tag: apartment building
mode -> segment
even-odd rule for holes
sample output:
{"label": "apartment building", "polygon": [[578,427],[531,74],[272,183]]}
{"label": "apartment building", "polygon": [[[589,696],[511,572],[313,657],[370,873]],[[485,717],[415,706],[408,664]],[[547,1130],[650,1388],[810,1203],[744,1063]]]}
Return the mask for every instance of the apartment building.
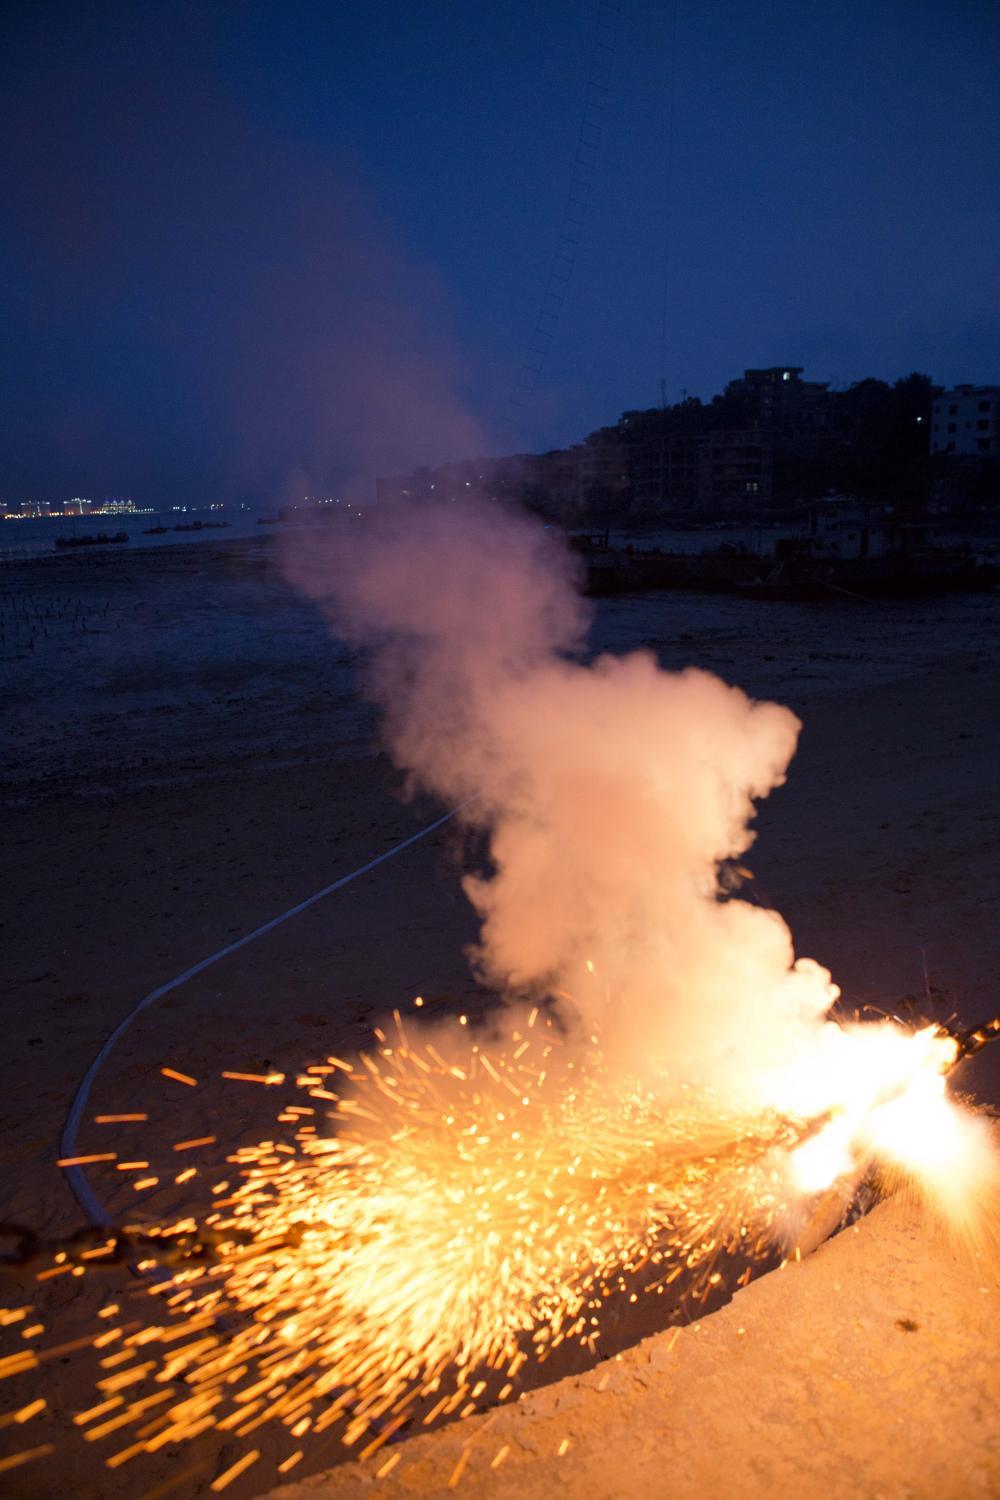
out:
{"label": "apartment building", "polygon": [[932,404],[930,453],[1000,456],[1000,386],[978,386],[962,384],[935,397]]}

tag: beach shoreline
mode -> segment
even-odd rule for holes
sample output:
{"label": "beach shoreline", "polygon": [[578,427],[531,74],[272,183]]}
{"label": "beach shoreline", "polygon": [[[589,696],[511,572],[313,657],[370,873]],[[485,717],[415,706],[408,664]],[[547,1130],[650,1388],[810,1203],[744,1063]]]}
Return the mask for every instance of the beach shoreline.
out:
{"label": "beach shoreline", "polygon": [[[81,568],[79,615],[66,608],[45,647],[3,663],[16,696],[35,682],[34,700],[19,700],[21,733],[6,742],[1,930],[6,947],[1,1216],[53,1234],[75,1229],[81,1216],[56,1165],[58,1135],[77,1082],[106,1037],[143,994],[417,831],[442,809],[401,798],[402,779],[377,748],[377,724],[358,692],[357,664],[271,564],[272,548],[233,550],[228,544],[129,569]],[[975,1024],[997,1005],[1000,817],[995,771],[1000,722],[1000,669],[990,647],[997,600],[872,611],[660,597],[602,604],[595,619],[595,647],[654,650],[667,666],[692,662],[795,706],[805,725],[787,783],[762,807],[747,896],[783,912],[802,952],[830,966],[848,1005]],[[494,1000],[472,979],[464,952],[477,929],[458,882],[464,851],[449,826],[190,982],[143,1015],[118,1046],[94,1086],[93,1111],[148,1107],[169,1133],[181,1107],[193,1127],[220,1135],[220,1149],[270,1126],[276,1107],[269,1091],[230,1093],[217,1081],[223,1068],[296,1068],[330,1051],[357,1051],[391,1008],[427,996],[427,1015],[486,1014]],[[46,1376],[52,1457],[11,1476],[27,1494],[66,1488],[100,1497],[131,1493],[127,1470],[111,1479],[94,1445],[78,1444],[70,1413],[85,1397],[70,1365]],[[140,1195],[99,1169],[93,1179],[115,1215],[156,1212],[178,1200]],[[44,1295],[53,1319],[82,1318],[97,1293],[75,1284]],[[987,1102],[1000,1103],[999,1063],[987,1049],[962,1079]],[[164,1064],[196,1077],[205,1088],[177,1100],[158,1071]],[[232,1490],[238,1500],[276,1482],[264,1471]],[[86,1126],[80,1147],[93,1149],[96,1126]]]}

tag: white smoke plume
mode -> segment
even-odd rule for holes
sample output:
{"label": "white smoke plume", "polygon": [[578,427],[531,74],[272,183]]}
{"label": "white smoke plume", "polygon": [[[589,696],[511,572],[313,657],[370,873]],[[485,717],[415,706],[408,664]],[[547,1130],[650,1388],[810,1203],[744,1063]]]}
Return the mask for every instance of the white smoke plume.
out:
{"label": "white smoke plume", "polygon": [[665,672],[646,650],[586,662],[581,654],[589,613],[575,586],[573,560],[538,523],[484,502],[384,509],[352,533],[339,535],[331,556],[299,562],[299,580],[328,607],[337,631],[371,652],[371,691],[384,708],[386,745],[414,782],[452,804],[475,798],[462,817],[488,832],[492,867],[463,884],[483,923],[476,963],[487,980],[509,995],[548,993],[572,1016],[594,1023],[633,1068],[651,1058],[680,1078],[727,1079],[727,1087],[766,1099],[771,1077],[810,1038],[837,995],[826,970],[794,955],[790,933],[780,916],[721,892],[719,862],[743,855],[753,840],[754,803],[783,781],[801,726],[789,709],[753,700],[705,671]]}

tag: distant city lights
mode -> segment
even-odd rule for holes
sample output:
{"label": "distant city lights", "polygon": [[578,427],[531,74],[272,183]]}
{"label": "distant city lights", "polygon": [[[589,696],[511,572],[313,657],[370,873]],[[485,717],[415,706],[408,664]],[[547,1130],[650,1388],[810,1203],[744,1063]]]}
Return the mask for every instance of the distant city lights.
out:
{"label": "distant city lights", "polygon": [[47,502],[5,502],[0,517],[5,520],[44,519],[58,519],[67,517],[117,515],[147,515],[156,514],[153,507],[139,505],[130,497],[106,497],[99,502],[85,497],[77,496],[65,501]]}

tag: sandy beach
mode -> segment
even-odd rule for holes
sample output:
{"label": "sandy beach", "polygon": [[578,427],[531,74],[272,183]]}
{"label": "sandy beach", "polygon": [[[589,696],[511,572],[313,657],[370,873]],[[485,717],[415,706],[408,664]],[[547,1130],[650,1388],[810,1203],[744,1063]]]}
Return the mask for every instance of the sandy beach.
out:
{"label": "sandy beach", "polygon": [[[401,778],[378,749],[375,714],[359,697],[356,660],[282,576],[272,538],[127,555],[56,558],[5,567],[2,580],[3,818],[2,919],[6,1053],[2,1084],[3,1217],[55,1234],[75,1228],[81,1216],[55,1163],[60,1128],[77,1082],[105,1037],[143,994],[415,832],[442,809],[401,798]],[[666,667],[695,664],[796,710],[805,726],[788,782],[761,812],[759,841],[750,854],[756,898],[786,915],[800,951],[829,965],[849,1005],[970,1024],[997,1010],[1000,963],[1000,798],[996,772],[1000,719],[1000,595],[875,604],[843,600],[820,606],[666,594],[602,600],[592,630],[593,649],[652,649]],[[220,1081],[222,1068],[293,1071],[323,1053],[357,1050],[391,1007],[425,995],[428,1014],[489,1009],[462,953],[476,926],[456,880],[464,855],[448,826],[165,998],[136,1022],[99,1076],[89,1112],[144,1110],[143,1156],[185,1131],[218,1135],[217,1160],[238,1141],[268,1132],[278,1107],[270,1092]],[[31,1440],[56,1443],[55,1453],[6,1477],[16,1493],[90,1496],[206,1492],[226,1444],[208,1433],[189,1454],[163,1450],[137,1479],[104,1471],[97,1445],[81,1442],[70,1415],[87,1398],[73,1361],[24,1379],[25,1400],[43,1392],[50,1410],[32,1424]],[[108,1277],[54,1283],[40,1294],[43,1309],[69,1340],[113,1289]],[[92,1180],[114,1216],[167,1213],[181,1205],[178,1188],[135,1193],[123,1175],[97,1167]],[[963,1079],[984,1101],[1000,1105],[1000,1060],[985,1052]],[[253,1496],[277,1482],[261,1463],[228,1493]],[[196,1090],[174,1087],[158,1071],[165,1064],[200,1081]],[[100,1151],[100,1126],[85,1126],[79,1149]],[[338,1460],[329,1450],[302,1464],[303,1474]],[[204,1467],[179,1480],[173,1470],[192,1461]]]}

